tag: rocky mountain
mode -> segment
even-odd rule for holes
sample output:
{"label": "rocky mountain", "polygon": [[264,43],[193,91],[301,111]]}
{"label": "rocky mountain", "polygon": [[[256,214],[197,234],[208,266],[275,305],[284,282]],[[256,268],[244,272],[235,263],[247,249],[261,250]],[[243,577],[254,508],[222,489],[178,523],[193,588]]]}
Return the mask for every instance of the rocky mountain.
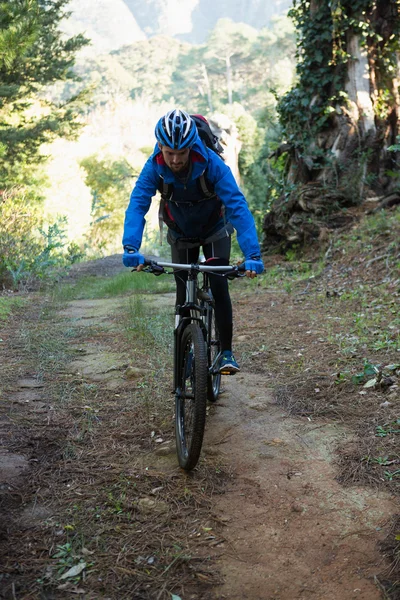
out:
{"label": "rocky mountain", "polygon": [[186,41],[196,44],[204,42],[208,34],[214,27],[219,18],[230,18],[234,21],[248,24],[258,29],[268,26],[274,15],[283,14],[292,4],[292,0],[152,0],[124,0],[139,25],[148,36],[160,34],[175,36]]}
{"label": "rocky mountain", "polygon": [[81,32],[92,40],[91,46],[85,52],[91,54],[110,51],[131,43],[158,35],[168,35],[193,44],[203,43],[219,18],[229,18],[236,22],[246,23],[258,29],[268,26],[274,16],[284,13],[292,4],[292,0],[122,0],[71,0],[69,6],[72,15],[65,23],[64,30],[69,36]]}
{"label": "rocky mountain", "polygon": [[70,0],[68,7],[71,14],[68,20],[63,21],[63,30],[66,35],[70,36],[82,33],[91,40],[91,44],[83,50],[83,55],[92,55],[100,53],[105,53],[129,44],[146,39],[146,35],[136,21],[135,17],[123,0]]}

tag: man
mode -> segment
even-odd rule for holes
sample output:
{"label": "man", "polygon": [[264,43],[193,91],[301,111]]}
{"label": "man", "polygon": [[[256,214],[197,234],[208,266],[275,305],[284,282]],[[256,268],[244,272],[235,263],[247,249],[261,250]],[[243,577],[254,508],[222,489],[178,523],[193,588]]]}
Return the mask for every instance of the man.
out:
{"label": "man", "polygon": [[[126,213],[123,241],[124,252],[123,263],[128,267],[143,268],[144,256],[139,252],[145,223],[144,217],[149,209],[152,198],[158,189],[163,190],[163,219],[168,227],[167,241],[171,246],[172,262],[189,264],[197,262],[201,246],[206,260],[218,259],[218,264],[229,264],[232,232],[236,229],[238,242],[245,257],[246,276],[253,278],[264,270],[254,221],[245,199],[236,182],[230,169],[218,155],[202,143],[195,121],[185,112],[175,109],[163,116],[156,125],[155,132],[157,143],[152,155],[147,161],[134,187]],[[233,316],[227,278],[212,276],[210,281],[215,303],[215,314],[221,342],[220,371],[235,374],[240,368],[232,353]],[[183,305],[186,295],[185,276],[175,274],[177,288],[176,305]]]}

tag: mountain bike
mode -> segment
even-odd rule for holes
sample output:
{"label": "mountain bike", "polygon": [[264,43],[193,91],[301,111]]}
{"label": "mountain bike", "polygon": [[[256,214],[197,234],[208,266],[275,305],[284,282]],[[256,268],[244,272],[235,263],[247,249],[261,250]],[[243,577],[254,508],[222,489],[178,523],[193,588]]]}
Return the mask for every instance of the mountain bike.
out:
{"label": "mountain bike", "polygon": [[186,299],[184,304],[176,306],[174,336],[174,367],[173,390],[175,397],[175,429],[176,445],[179,465],[186,471],[192,470],[199,460],[205,428],[207,401],[215,402],[220,394],[221,374],[217,368],[220,352],[220,344],[218,330],[215,320],[214,304],[209,279],[210,274],[230,278],[244,276],[244,268],[235,266],[211,266],[204,264],[183,264],[155,261],[146,259],[143,271],[157,275],[178,273],[187,270]]}

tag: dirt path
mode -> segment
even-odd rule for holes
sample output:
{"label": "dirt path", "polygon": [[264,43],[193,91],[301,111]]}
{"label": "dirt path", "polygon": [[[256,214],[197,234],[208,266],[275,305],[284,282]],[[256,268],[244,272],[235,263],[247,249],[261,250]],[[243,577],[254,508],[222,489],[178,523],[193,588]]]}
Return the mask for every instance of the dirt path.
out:
{"label": "dirt path", "polygon": [[228,383],[226,394],[216,409],[208,429],[206,447],[221,449],[236,475],[235,480],[226,493],[215,505],[215,511],[226,523],[220,563],[226,584],[216,594],[216,598],[263,600],[292,600],[306,598],[321,600],[379,599],[381,595],[374,582],[374,576],[383,569],[382,559],[377,550],[376,540],[383,537],[378,532],[397,508],[389,495],[362,488],[344,488],[334,480],[337,472],[332,462],[336,445],[347,436],[346,429],[330,422],[290,419],[273,401],[264,378],[245,374]]}
{"label": "dirt path", "polygon": [[[208,573],[179,593],[182,599],[275,600],[377,600],[382,597],[374,578],[387,566],[377,544],[385,538],[390,517],[397,511],[396,501],[388,492],[364,487],[344,487],[337,481],[338,467],[335,461],[337,447],[352,439],[353,433],[336,419],[292,416],[276,403],[272,390],[275,372],[267,364],[284,362],[296,341],[301,346],[304,342],[295,337],[276,355],[255,351],[262,347],[272,326],[290,315],[290,328],[297,333],[296,322],[305,323],[304,307],[286,301],[279,290],[273,296],[267,289],[249,297],[236,296],[235,307],[237,317],[236,348],[243,361],[243,372],[224,381],[225,390],[217,405],[210,407],[203,453],[206,460],[221,462],[231,477],[209,505],[210,528],[218,533],[199,555],[211,562]],[[164,456],[146,442],[128,439],[130,413],[122,401],[129,402],[138,382],[126,380],[124,357],[115,349],[118,326],[111,317],[119,311],[124,300],[72,300],[56,317],[66,327],[79,328],[79,339],[71,341],[76,357],[53,381],[74,377],[86,386],[86,396],[78,407],[75,399],[70,411],[90,412],[91,423],[101,422],[105,414],[114,428],[112,459],[103,447],[98,451],[93,433],[78,475],[77,464],[65,459],[52,467],[79,497],[84,495],[85,486],[100,497],[93,504],[101,506],[99,483],[93,488],[98,472],[105,488],[104,472],[114,471],[116,479],[123,473],[139,472],[139,454],[145,449],[147,474],[155,477],[150,484],[151,493],[170,483],[186,490],[191,485],[177,467],[175,457],[167,447]],[[53,408],[61,397],[48,395],[51,391],[18,357],[21,347],[8,355],[10,377],[3,393],[2,439],[4,448],[0,458],[0,476],[5,508],[10,507],[12,518],[32,546],[39,536],[58,536],[65,541],[56,516],[58,507],[72,506],[67,491],[58,494],[56,506],[43,476],[50,463],[35,475],[38,488],[33,495],[18,504],[7,503],[21,481],[32,479],[34,464],[27,448],[33,443],[25,429],[25,442],[18,451],[22,427],[52,427],[58,436],[53,442],[61,445],[63,422],[70,427],[65,401],[57,418]],[[41,598],[73,598],[77,594],[86,599],[108,598],[159,599],[172,596],[163,585],[131,595],[127,592],[87,591],[83,582],[80,587],[58,587],[54,595],[35,595],[13,583],[1,597],[21,600]],[[250,340],[245,321],[261,303],[263,309]],[[193,475],[192,482],[199,486],[211,474],[201,470]],[[172,295],[157,297],[157,304],[172,304]],[[136,565],[131,562],[122,568],[132,578]],[[93,404],[90,394],[97,385],[96,401],[102,403]],[[220,571],[222,584],[210,575]],[[316,344],[320,334],[316,332],[309,342]],[[7,584],[12,568],[3,581]],[[75,443],[79,453],[80,438]],[[165,571],[175,562],[175,557]]]}

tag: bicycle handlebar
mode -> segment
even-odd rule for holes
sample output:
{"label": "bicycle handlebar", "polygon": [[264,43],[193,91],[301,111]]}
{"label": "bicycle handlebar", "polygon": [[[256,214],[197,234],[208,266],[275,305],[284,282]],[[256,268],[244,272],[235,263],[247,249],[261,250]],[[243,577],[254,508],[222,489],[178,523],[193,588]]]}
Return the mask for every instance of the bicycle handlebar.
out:
{"label": "bicycle handlebar", "polygon": [[234,275],[239,277],[244,276],[245,272],[244,263],[241,265],[224,265],[212,266],[200,263],[184,264],[160,261],[156,261],[151,259],[145,258],[144,267],[150,272],[155,272],[159,274],[163,273],[165,268],[171,268],[177,270],[181,270],[214,273],[222,275]]}

